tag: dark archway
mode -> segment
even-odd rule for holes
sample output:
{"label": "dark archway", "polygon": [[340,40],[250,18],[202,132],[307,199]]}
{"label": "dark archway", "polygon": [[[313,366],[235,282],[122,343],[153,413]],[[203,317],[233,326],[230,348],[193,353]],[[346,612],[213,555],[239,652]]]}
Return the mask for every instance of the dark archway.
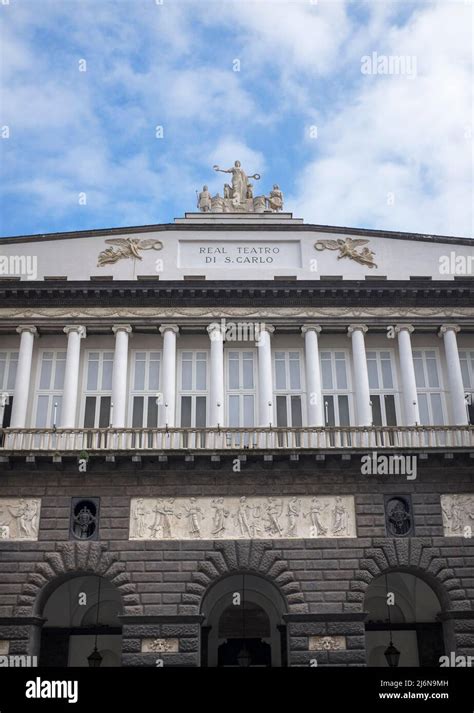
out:
{"label": "dark archway", "polygon": [[95,575],[86,574],[81,576],[59,577],[55,587],[52,582],[42,598],[40,614],[45,620],[41,635],[39,666],[78,667],[85,667],[89,665],[88,658],[97,643],[97,649],[102,657],[101,666],[121,666],[122,631],[119,616],[123,610],[122,599],[118,590],[108,579]]}
{"label": "dark archway", "polygon": [[[393,643],[400,653],[399,666],[430,667],[440,667],[439,657],[444,654],[443,628],[439,618],[442,608],[438,595],[425,580],[409,572],[401,570],[393,570],[375,578],[366,590],[364,607],[368,614],[366,621],[366,641],[367,665],[375,667],[388,666],[384,653],[389,643],[391,630]],[[387,600],[392,603],[387,606]]]}
{"label": "dark archway", "polygon": [[226,576],[210,587],[203,598],[201,612],[204,617],[201,630],[201,665],[210,667],[221,666],[256,666],[279,667],[287,665],[286,627],[283,618],[286,608],[285,600],[275,585],[266,578],[254,573],[239,573]]}

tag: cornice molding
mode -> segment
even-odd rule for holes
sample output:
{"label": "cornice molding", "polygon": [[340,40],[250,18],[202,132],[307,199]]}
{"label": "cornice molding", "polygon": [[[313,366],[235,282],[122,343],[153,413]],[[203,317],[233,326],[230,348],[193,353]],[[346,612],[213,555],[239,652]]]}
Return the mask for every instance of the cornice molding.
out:
{"label": "cornice molding", "polygon": [[241,222],[232,224],[214,223],[191,224],[177,223],[119,227],[45,234],[40,234],[13,236],[7,236],[1,239],[3,244],[66,240],[82,238],[91,238],[105,236],[168,232],[233,232],[237,231],[256,232],[260,231],[269,232],[308,232],[345,235],[356,235],[368,237],[450,244],[473,245],[473,238],[451,236],[423,234],[371,229],[296,223],[274,224],[262,222],[261,224],[247,223]]}
{"label": "cornice molding", "polygon": [[[210,309],[219,305],[223,308],[228,305],[250,309],[288,306],[303,308],[315,305],[340,307],[349,304],[359,308],[375,304],[386,310],[394,305],[437,307],[451,307],[468,306],[474,304],[474,280],[425,281],[305,280],[288,282],[220,280],[216,281],[164,281],[148,282],[130,281],[30,282],[26,281],[0,282],[0,304],[6,308],[28,308],[31,304],[54,308],[59,304],[65,309],[75,313],[79,308],[127,308],[130,304],[153,307],[156,315],[160,315],[163,307],[202,307]],[[455,318],[449,311],[444,318],[450,321]]]}

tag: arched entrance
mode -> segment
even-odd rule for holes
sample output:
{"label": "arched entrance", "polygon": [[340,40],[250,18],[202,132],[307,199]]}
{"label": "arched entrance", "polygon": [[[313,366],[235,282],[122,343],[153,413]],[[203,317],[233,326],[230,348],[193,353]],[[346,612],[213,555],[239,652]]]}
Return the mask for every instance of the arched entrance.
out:
{"label": "arched entrance", "polygon": [[102,577],[91,575],[88,576],[77,576],[63,580],[47,596],[40,614],[46,620],[41,633],[39,665],[64,667],[69,666],[85,667],[90,665],[88,658],[96,646],[101,657],[100,666],[121,666],[121,624],[117,616],[122,613],[122,603],[120,594],[115,586],[108,580]]}
{"label": "arched entrance", "polygon": [[286,608],[285,602],[277,587],[260,575],[242,573],[227,576],[211,587],[203,599],[201,610],[204,618],[201,629],[201,665],[210,667],[255,666],[279,667],[287,665],[286,627],[282,618]]}
{"label": "arched entrance", "polygon": [[422,579],[410,573],[401,571],[393,571],[376,578],[368,587],[365,598],[365,609],[368,613],[365,626],[366,638],[367,665],[373,667],[388,666],[385,652],[389,644],[391,632],[394,647],[400,652],[399,666],[427,667],[434,666],[439,667],[439,657],[444,655],[443,629],[438,617],[442,609],[439,599],[431,587]]}

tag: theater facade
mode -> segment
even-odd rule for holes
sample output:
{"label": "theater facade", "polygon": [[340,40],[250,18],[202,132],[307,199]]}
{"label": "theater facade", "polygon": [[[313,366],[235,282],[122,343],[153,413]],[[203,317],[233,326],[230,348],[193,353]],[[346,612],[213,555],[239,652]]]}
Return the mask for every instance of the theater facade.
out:
{"label": "theater facade", "polygon": [[7,238],[1,241],[0,367],[0,655],[31,655],[43,666],[440,666],[444,656],[474,656],[474,438],[472,400],[474,389],[474,313],[471,240],[462,238],[313,225],[286,212],[278,185],[267,198],[242,187],[237,165],[222,198],[201,191],[198,211],[167,224]]}

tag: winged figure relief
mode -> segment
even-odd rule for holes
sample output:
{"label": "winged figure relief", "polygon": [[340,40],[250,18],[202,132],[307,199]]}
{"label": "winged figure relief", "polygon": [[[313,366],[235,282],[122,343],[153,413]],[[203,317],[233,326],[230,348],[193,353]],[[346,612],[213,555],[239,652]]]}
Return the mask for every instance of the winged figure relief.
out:
{"label": "winged figure relief", "polygon": [[141,250],[161,250],[164,244],[160,241],[155,239],[147,239],[143,240],[135,238],[117,238],[113,239],[106,239],[106,243],[118,247],[107,248],[98,255],[98,268],[108,264],[112,264],[122,259],[135,259],[142,260],[140,253]]}
{"label": "winged figure relief", "polygon": [[327,240],[320,240],[316,242],[314,246],[316,250],[320,251],[327,249],[335,251],[339,251],[338,259],[347,257],[362,265],[368,266],[369,268],[378,267],[374,261],[375,253],[365,246],[361,251],[359,247],[368,245],[369,240],[345,238],[347,239]]}

